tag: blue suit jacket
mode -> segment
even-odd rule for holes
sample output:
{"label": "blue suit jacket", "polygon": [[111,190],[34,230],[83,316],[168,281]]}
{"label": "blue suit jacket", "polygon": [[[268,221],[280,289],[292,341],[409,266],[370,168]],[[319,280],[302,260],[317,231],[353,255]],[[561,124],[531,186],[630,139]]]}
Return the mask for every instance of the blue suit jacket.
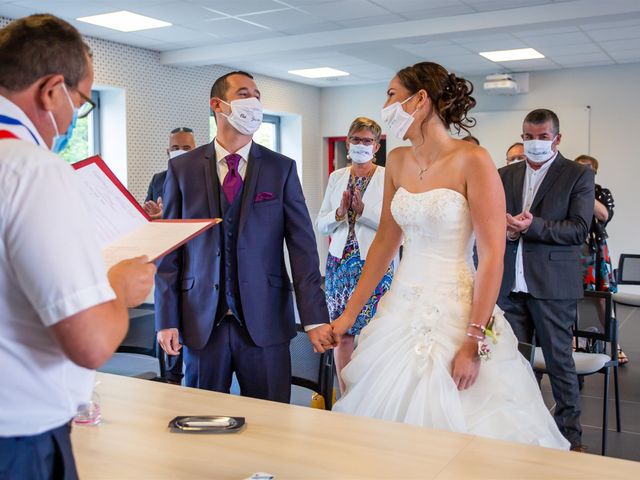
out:
{"label": "blue suit jacket", "polygon": [[144,202],[151,201],[157,202],[158,197],[163,197],[163,193],[165,178],[166,180],[167,170],[164,171],[153,175],[153,176],[148,189],[147,196]]}
{"label": "blue suit jacket", "polygon": [[[303,325],[328,323],[328,313],[323,292],[315,237],[294,161],[253,142],[250,153],[244,184],[237,244],[237,271],[244,322],[253,341],[259,346],[264,347],[288,341],[296,335],[291,282],[286,271],[283,247],[285,240],[288,248],[299,314]],[[205,345],[213,329],[219,296],[225,294],[220,289],[222,234],[220,226],[214,227],[163,258],[158,265],[155,295],[157,329],[179,328],[184,344],[197,350]],[[217,174],[214,144],[212,142],[170,160],[164,188],[164,218],[214,218],[222,215],[219,199],[220,185]]]}

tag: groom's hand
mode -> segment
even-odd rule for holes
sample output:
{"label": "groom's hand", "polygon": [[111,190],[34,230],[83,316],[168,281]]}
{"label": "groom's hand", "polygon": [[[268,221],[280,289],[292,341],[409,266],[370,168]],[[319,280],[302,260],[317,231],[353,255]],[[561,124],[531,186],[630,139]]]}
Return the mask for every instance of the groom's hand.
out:
{"label": "groom's hand", "polygon": [[157,340],[163,350],[168,354],[174,356],[179,354],[179,350],[183,347],[182,346],[179,341],[179,334],[178,329],[174,328],[169,328],[158,331],[157,336]]}
{"label": "groom's hand", "polygon": [[330,324],[324,324],[317,327],[307,331],[308,336],[310,340],[314,347],[314,351],[318,353],[323,353],[328,350],[335,346],[333,335],[333,331]]}

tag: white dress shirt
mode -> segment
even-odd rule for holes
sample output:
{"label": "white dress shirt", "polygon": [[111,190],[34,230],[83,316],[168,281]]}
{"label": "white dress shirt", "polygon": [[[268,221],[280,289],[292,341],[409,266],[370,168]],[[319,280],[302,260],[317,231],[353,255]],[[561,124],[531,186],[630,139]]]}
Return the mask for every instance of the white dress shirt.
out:
{"label": "white dress shirt", "polygon": [[79,405],[89,399],[93,386],[95,372],[80,367],[69,360],[48,328],[83,310],[114,299],[115,295],[108,281],[106,268],[96,241],[92,220],[84,205],[81,189],[72,168],[59,157],[50,152],[30,120],[19,107],[0,95],[0,114],[19,121],[21,125],[10,125],[0,120],[0,130],[8,130],[19,139],[0,139],[0,370],[2,374],[2,386],[0,390],[0,437],[35,435],[60,426],[69,421],[76,413]]}
{"label": "white dress shirt", "polygon": [[[216,138],[214,141],[214,145],[216,157],[217,172],[220,184],[222,185],[225,177],[228,172],[228,168],[225,157],[231,153],[221,146]],[[252,144],[250,140],[246,145],[242,147],[236,152],[241,158],[237,168],[240,175],[244,182],[248,163],[248,160]]]}
{"label": "white dress shirt", "polygon": [[[537,170],[533,170],[527,161],[522,196],[523,211],[529,211],[535,197],[551,165],[557,156],[557,151],[552,159],[546,162]],[[528,287],[525,279],[523,261],[523,239],[520,235],[516,257],[516,264],[513,292],[519,292],[528,293]]]}

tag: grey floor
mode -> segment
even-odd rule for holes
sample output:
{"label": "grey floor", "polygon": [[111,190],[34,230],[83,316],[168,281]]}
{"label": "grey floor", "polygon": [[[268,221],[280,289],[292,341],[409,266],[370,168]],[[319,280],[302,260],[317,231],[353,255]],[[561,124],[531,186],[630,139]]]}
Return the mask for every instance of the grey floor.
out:
{"label": "grey floor", "polygon": [[[640,461],[640,308],[622,307],[618,306],[620,342],[630,361],[626,366],[619,368],[619,382],[622,432],[618,433],[615,428],[615,405],[613,399],[613,377],[611,380],[609,390],[608,441],[607,456],[615,457],[629,460]],[[602,427],[604,375],[596,374],[584,378],[586,379],[581,393],[582,407],[583,442],[588,448],[589,453],[600,454]],[[548,379],[545,375],[542,385],[543,398],[551,410],[554,404]]]}

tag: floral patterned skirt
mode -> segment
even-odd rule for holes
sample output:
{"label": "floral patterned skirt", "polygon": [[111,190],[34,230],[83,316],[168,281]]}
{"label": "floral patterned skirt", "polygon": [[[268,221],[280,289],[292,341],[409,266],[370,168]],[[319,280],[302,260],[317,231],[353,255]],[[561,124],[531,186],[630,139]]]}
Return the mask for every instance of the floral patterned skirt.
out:
{"label": "floral patterned skirt", "polygon": [[613,270],[608,247],[606,240],[596,242],[595,248],[591,248],[586,242],[583,246],[581,258],[583,273],[583,281],[584,289],[591,291],[610,292],[614,293],[618,291],[615,279],[613,275]]}
{"label": "floral patterned skirt", "polygon": [[[329,253],[326,266],[325,291],[331,321],[337,319],[343,312],[356,286],[362,272],[364,262],[360,257],[359,245],[355,240],[346,244],[342,258],[336,258]],[[358,335],[361,329],[367,325],[376,312],[379,299],[390,289],[394,271],[393,264],[391,264],[380,282],[358,316],[353,326],[347,333],[351,335]]]}

